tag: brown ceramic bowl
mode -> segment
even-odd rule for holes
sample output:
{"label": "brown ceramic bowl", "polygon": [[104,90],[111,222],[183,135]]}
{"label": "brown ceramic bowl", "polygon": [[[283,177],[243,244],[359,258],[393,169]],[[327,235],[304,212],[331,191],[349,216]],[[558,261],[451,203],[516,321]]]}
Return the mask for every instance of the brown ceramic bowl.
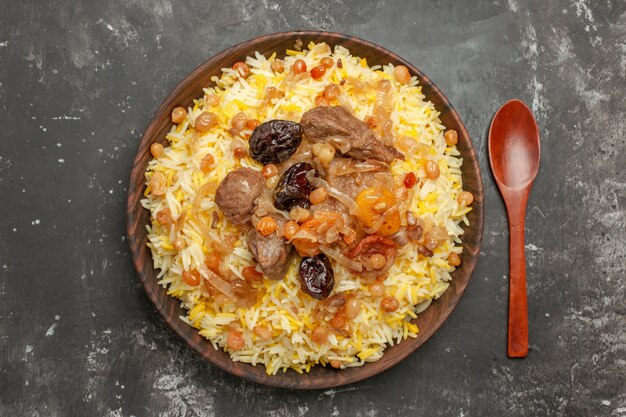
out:
{"label": "brown ceramic bowl", "polygon": [[[300,31],[279,33],[259,37],[236,45],[209,59],[184,79],[158,108],[140,143],[131,174],[127,205],[127,225],[130,248],[139,277],[150,299],[167,322],[193,349],[220,368],[235,375],[263,384],[288,388],[313,389],[334,387],[362,380],[379,373],[397,364],[417,349],[442,325],[457,303],[467,285],[477,260],[483,231],[483,190],[478,161],[471,141],[461,119],[445,96],[429,79],[414,66],[399,56],[377,45],[354,37],[336,33],[316,31]],[[157,284],[156,273],[152,266],[151,253],[146,245],[147,237],[146,225],[149,221],[149,213],[139,204],[144,191],[144,172],[150,157],[149,146],[155,142],[165,142],[165,136],[170,128],[170,111],[177,106],[188,106],[194,98],[201,96],[203,87],[212,84],[210,78],[221,73],[221,68],[230,66],[257,51],[267,56],[276,51],[279,55],[292,46],[299,37],[305,46],[311,41],[328,43],[331,47],[342,45],[350,50],[353,55],[366,58],[370,65],[391,63],[405,65],[417,77],[425,95],[441,113],[440,118],[446,127],[457,130],[459,137],[458,147],[464,160],[462,168],[464,188],[475,195],[473,209],[469,214],[470,226],[464,229],[462,265],[452,274],[453,278],[447,291],[413,322],[420,328],[417,338],[404,340],[398,345],[387,348],[381,360],[360,367],[338,370],[319,366],[313,367],[309,374],[302,375],[291,370],[268,377],[264,367],[235,362],[222,350],[215,350],[207,340],[198,335],[197,330],[187,325],[178,317],[185,314],[179,305],[179,301],[167,295],[165,290]]]}

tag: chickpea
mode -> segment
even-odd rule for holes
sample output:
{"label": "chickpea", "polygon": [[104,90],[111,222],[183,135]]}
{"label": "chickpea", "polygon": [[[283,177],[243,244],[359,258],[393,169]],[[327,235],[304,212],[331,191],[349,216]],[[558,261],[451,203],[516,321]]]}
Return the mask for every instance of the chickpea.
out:
{"label": "chickpea", "polygon": [[325,97],[322,95],[318,95],[315,99],[315,107],[320,107],[329,106],[330,104],[329,100]]}
{"label": "chickpea", "polygon": [[192,271],[183,271],[182,278],[184,282],[188,285],[193,286],[198,286],[201,281],[201,276],[198,271],[194,270],[190,270]]}
{"label": "chickpea", "polygon": [[384,295],[385,293],[385,285],[380,282],[377,281],[369,285],[369,291],[373,297],[380,297]]}
{"label": "chickpea", "polygon": [[322,95],[328,100],[333,100],[337,99],[340,93],[340,87],[336,84],[332,83],[334,84],[328,84],[324,89]]}
{"label": "chickpea", "polygon": [[415,139],[409,136],[402,136],[398,141],[398,148],[404,152],[407,152],[411,150],[416,144],[416,143]]}
{"label": "chickpea", "polygon": [[344,306],[344,313],[347,318],[350,319],[357,317],[360,312],[361,306],[361,302],[358,300],[354,298],[348,300]]}
{"label": "chickpea", "polygon": [[455,252],[451,252],[447,259],[449,265],[456,267],[460,265],[461,264],[461,260],[460,256],[456,253]]}
{"label": "chickpea", "polygon": [[314,328],[311,333],[311,339],[313,342],[321,345],[327,342],[329,334],[329,330],[326,328],[321,326],[317,326],[319,327]]}
{"label": "chickpea", "polygon": [[326,71],[326,67],[322,66],[324,65],[320,65],[315,67],[310,71],[310,73],[312,78],[316,80],[320,79],[324,75]]}
{"label": "chickpea", "polygon": [[391,312],[396,311],[399,307],[399,302],[395,297],[389,296],[385,296],[381,301],[381,309],[386,312]]}
{"label": "chickpea", "polygon": [[248,155],[248,151],[244,148],[238,147],[233,150],[233,155],[236,159],[240,159],[245,157]]}
{"label": "chickpea", "polygon": [[384,255],[380,254],[373,254],[369,259],[370,266],[374,269],[378,270],[382,268],[386,265],[387,261],[387,260]]}
{"label": "chickpea", "polygon": [[334,65],[334,61],[333,58],[329,57],[325,57],[320,60],[320,64],[327,69],[332,67]]}
{"label": "chickpea", "polygon": [[388,277],[388,273],[386,273],[381,275],[377,277],[376,276],[376,281],[383,283]]}
{"label": "chickpea", "polygon": [[208,154],[201,160],[200,167],[200,168],[203,173],[207,173],[210,171],[213,166],[215,161],[213,155],[209,154]]}
{"label": "chickpea", "polygon": [[407,67],[403,65],[399,65],[394,68],[394,78],[399,82],[402,84],[406,84],[410,81],[411,77],[411,76]]}
{"label": "chickpea", "polygon": [[169,208],[165,208],[156,214],[156,218],[159,223],[160,224],[164,226],[170,226],[174,222]]}
{"label": "chickpea", "polygon": [[164,156],[164,148],[162,144],[158,143],[153,143],[150,147],[150,151],[152,155],[155,159],[158,159]]}
{"label": "chickpea", "polygon": [[256,335],[262,340],[270,340],[272,337],[272,333],[271,329],[267,326],[263,325],[259,325],[255,326],[253,331],[255,335]]}
{"label": "chickpea", "polygon": [[310,202],[314,205],[323,203],[327,198],[328,195],[325,189],[320,187],[312,191],[309,197]]}
{"label": "chickpea", "polygon": [[165,176],[162,172],[158,171],[152,174],[150,178],[149,183],[151,189],[151,193],[156,196],[161,196],[165,194],[166,180]]}
{"label": "chickpea", "polygon": [[284,66],[282,61],[280,60],[275,60],[271,65],[271,70],[276,73],[280,73],[284,72]]}
{"label": "chickpea", "polygon": [[205,264],[208,268],[214,272],[218,272],[221,259],[219,254],[215,252],[209,252],[206,257]]}
{"label": "chickpea", "polygon": [[445,141],[448,146],[454,146],[457,144],[458,140],[458,134],[456,130],[449,130],[444,134]]}
{"label": "chickpea", "polygon": [[212,128],[218,124],[218,117],[214,113],[205,111],[198,115],[195,120],[194,125],[195,130],[201,133],[207,132]]}
{"label": "chickpea", "polygon": [[228,348],[234,350],[238,350],[242,349],[245,343],[245,341],[241,332],[234,330],[233,330],[228,333],[227,340],[227,344]]}
{"label": "chickpea", "polygon": [[276,175],[266,179],[266,187],[267,185],[268,189],[273,190],[275,189],[279,181],[279,177]]}
{"label": "chickpea", "polygon": [[263,236],[266,237],[275,232],[277,227],[277,224],[275,219],[269,216],[265,216],[259,220],[256,227],[258,232]]}
{"label": "chickpea", "polygon": [[238,113],[232,117],[231,122],[232,128],[236,130],[237,132],[242,130],[245,129],[246,122],[249,120],[248,117],[245,112],[240,112]]}
{"label": "chickpea", "polygon": [[432,161],[433,160],[428,160],[425,165],[425,168],[426,174],[429,178],[433,180],[437,179],[440,175],[440,170],[436,162]]}
{"label": "chickpea", "polygon": [[472,204],[474,200],[474,197],[472,193],[467,191],[463,191],[461,192],[460,192],[457,198],[458,203],[463,206],[468,206]]}
{"label": "chickpea", "polygon": [[332,145],[320,143],[316,143],[313,147],[313,153],[323,164],[327,164],[334,158],[335,154],[335,149]]}
{"label": "chickpea", "polygon": [[276,165],[272,164],[266,164],[262,169],[262,175],[267,179],[271,177],[276,176],[278,173],[278,169]]}
{"label": "chickpea", "polygon": [[180,236],[176,238],[174,242],[174,247],[177,251],[181,251],[182,250],[186,247],[186,243],[184,239]]}
{"label": "chickpea", "polygon": [[246,121],[244,127],[248,130],[254,130],[259,124],[260,126],[260,121],[256,119],[250,119]]}
{"label": "chickpea", "polygon": [[209,95],[205,95],[204,100],[205,98],[205,104],[209,106],[214,107],[218,106],[220,102],[220,97],[215,94],[207,94]]}
{"label": "chickpea", "polygon": [[178,124],[178,123],[182,123],[185,119],[187,115],[187,112],[185,108],[181,107],[177,107],[172,110],[171,117],[172,122]]}
{"label": "chickpea", "polygon": [[250,68],[246,63],[239,61],[241,62],[236,62],[232,67],[232,69],[236,71],[241,77],[246,78],[251,74]]}
{"label": "chickpea", "polygon": [[284,236],[287,240],[291,240],[299,230],[299,226],[295,221],[291,220],[285,224],[284,229]]}
{"label": "chickpea", "polygon": [[296,75],[307,71],[307,67],[305,62],[301,59],[297,59],[292,66],[292,70]]}

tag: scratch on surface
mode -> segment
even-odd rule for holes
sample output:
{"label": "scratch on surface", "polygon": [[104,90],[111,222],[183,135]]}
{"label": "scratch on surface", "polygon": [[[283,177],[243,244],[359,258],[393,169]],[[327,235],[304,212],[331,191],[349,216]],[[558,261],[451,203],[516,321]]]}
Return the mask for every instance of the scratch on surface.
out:
{"label": "scratch on surface", "polygon": [[49,336],[47,337],[54,335],[56,327],[58,326],[58,323],[53,323],[48,329],[45,334],[45,336]]}
{"label": "scratch on surface", "polygon": [[346,387],[348,388],[330,389],[323,392],[323,395],[326,395],[332,398],[334,398],[336,394],[358,390],[357,389],[356,387]]}
{"label": "scratch on surface", "polygon": [[43,57],[41,53],[39,54],[35,54],[34,52],[34,48],[32,45],[29,47],[29,51],[28,53],[24,58],[25,60],[34,62],[37,68],[40,70],[43,68]]}
{"label": "scratch on surface", "polygon": [[51,120],[81,120],[81,117],[63,115],[61,116],[52,117]]}
{"label": "scratch on surface", "polygon": [[598,28],[595,20],[592,13],[591,9],[585,0],[576,0],[572,3],[574,7],[576,15],[584,19],[586,23],[584,29],[587,33],[594,34],[589,39],[592,46],[597,47],[602,43],[602,39],[597,33]]}
{"label": "scratch on surface", "polygon": [[525,29],[521,43],[522,47],[525,49],[524,58],[529,62],[533,75],[530,83],[532,94],[532,101],[531,106],[533,113],[543,118],[545,117],[548,110],[549,104],[545,96],[543,83],[540,82],[537,76],[539,57],[539,48],[536,31],[529,16],[526,17]]}
{"label": "scratch on surface", "polygon": [[28,360],[28,355],[33,353],[34,347],[33,345],[26,345],[25,347],[24,362],[27,362]]}
{"label": "scratch on surface", "polygon": [[542,249],[531,243],[529,243],[525,245],[525,248],[530,251],[542,252]]}
{"label": "scratch on surface", "polygon": [[100,19],[95,24],[104,24],[107,29],[111,32],[114,37],[122,41],[123,44],[127,47],[134,41],[138,38],[138,33],[132,26],[125,18],[121,17],[114,22],[115,26],[110,23],[104,22],[104,20]]}

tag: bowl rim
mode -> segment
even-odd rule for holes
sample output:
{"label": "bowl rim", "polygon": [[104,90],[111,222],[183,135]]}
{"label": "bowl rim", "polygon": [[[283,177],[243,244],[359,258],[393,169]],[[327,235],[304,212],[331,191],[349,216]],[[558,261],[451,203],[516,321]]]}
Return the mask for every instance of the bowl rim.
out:
{"label": "bowl rim", "polygon": [[[459,115],[443,92],[417,67],[395,53],[377,44],[354,36],[336,32],[313,30],[298,30],[277,32],[259,36],[237,43],[209,57],[177,83],[153,114],[139,142],[131,171],[127,195],[126,216],[128,242],[136,272],[149,299],[171,329],[204,358],[222,370],[257,383],[274,387],[296,389],[326,389],[353,383],[369,378],[389,369],[403,361],[431,338],[447,319],[458,303],[469,283],[478,259],[483,236],[484,222],[484,191],[479,162],[471,139]],[[476,228],[475,253],[468,260],[464,260],[467,277],[457,289],[457,295],[450,301],[449,306],[440,316],[438,323],[426,329],[420,329],[420,333],[426,333],[426,338],[411,349],[401,352],[390,362],[377,367],[375,364],[382,361],[390,346],[386,347],[382,358],[376,362],[366,363],[362,367],[348,368],[337,372],[343,376],[327,383],[322,378],[316,383],[297,386],[286,381],[281,373],[260,376],[251,372],[247,372],[225,365],[204,350],[183,331],[182,325],[189,326],[177,317],[177,325],[172,321],[163,303],[161,303],[153,286],[159,291],[167,291],[156,283],[151,283],[137,248],[146,242],[139,242],[133,228],[137,210],[145,210],[134,196],[138,189],[143,196],[144,183],[135,184],[138,173],[142,176],[146,166],[139,163],[141,159],[140,150],[155,141],[154,130],[164,112],[168,111],[178,96],[184,92],[187,85],[217,62],[243,47],[248,48],[250,54],[259,45],[289,37],[295,40],[299,37],[322,37],[339,43],[349,41],[355,42],[367,48],[374,49],[385,55],[386,59],[397,61],[408,68],[412,74],[417,76],[421,85],[428,83],[432,95],[436,95],[444,101],[437,107],[448,107],[452,117],[461,130],[460,135],[467,138],[467,148],[462,156],[464,161],[470,160],[476,175],[477,188],[480,192],[475,201],[480,202],[473,208],[477,213],[477,222],[469,227]],[[233,363],[253,367],[251,364],[232,361],[229,355],[228,359]],[[373,372],[355,372],[369,366]],[[410,338],[400,343],[410,343]],[[287,371],[300,375],[291,369]],[[211,343],[205,340],[212,350]]]}

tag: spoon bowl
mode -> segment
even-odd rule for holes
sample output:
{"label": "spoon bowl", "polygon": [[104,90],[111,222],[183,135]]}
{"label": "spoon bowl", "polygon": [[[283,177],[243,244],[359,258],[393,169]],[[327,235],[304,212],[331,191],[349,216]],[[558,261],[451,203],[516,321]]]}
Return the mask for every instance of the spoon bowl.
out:
{"label": "spoon bowl", "polygon": [[528,310],[527,306],[524,231],[526,207],[529,194],[534,180],[538,172],[540,160],[540,146],[538,126],[531,111],[522,101],[515,99],[504,104],[497,112],[490,127],[488,143],[490,165],[496,182],[501,193],[507,209],[510,237],[509,312],[508,335],[508,356],[513,358],[528,356]]}
{"label": "spoon bowl", "polygon": [[499,186],[503,185],[509,188],[516,189],[523,188],[533,181],[538,172],[540,157],[540,147],[538,127],[531,111],[522,101],[515,99],[509,101],[499,109],[494,118],[490,129],[489,152],[492,171]]}

